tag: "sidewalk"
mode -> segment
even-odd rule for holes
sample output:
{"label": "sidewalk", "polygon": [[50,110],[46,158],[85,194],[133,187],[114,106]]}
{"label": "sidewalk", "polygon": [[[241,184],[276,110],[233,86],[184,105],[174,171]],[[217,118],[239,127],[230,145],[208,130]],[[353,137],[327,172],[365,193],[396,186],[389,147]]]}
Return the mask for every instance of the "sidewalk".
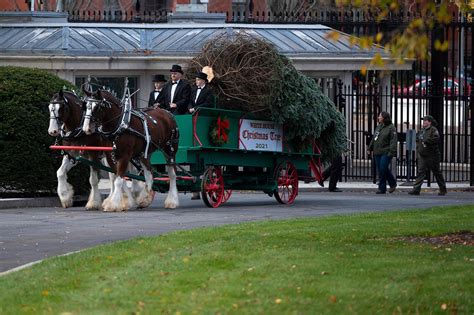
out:
{"label": "sidewalk", "polygon": [[[377,191],[378,187],[377,185],[371,182],[363,182],[352,181],[348,182],[338,182],[336,187],[344,191]],[[300,181],[299,184],[299,191],[328,191],[328,181],[325,182],[325,187],[321,187],[317,182],[307,184]],[[447,188],[449,193],[449,190],[464,191],[474,191],[474,186],[469,186],[469,182],[459,182],[454,183],[447,183]],[[408,183],[399,181],[397,184],[397,190],[401,191],[406,192],[410,191],[413,187],[413,182]],[[432,182],[429,188],[425,182],[422,187],[422,191],[438,190],[438,186],[436,182]]]}
{"label": "sidewalk", "polygon": [[[373,190],[375,192],[378,188],[376,184],[369,182],[347,181],[349,182],[338,182],[337,187],[342,190],[353,191],[357,191],[361,190],[365,191],[369,191]],[[299,191],[327,191],[328,181],[325,182],[325,187],[322,187],[316,182],[309,183],[307,184],[300,180],[299,185]],[[457,183],[447,183],[447,190],[470,190],[474,191],[474,186],[469,186],[469,182],[461,182]],[[397,182],[397,189],[404,191],[408,191],[412,189],[413,182],[409,183],[403,182]],[[110,184],[108,179],[101,179],[99,183],[99,189],[104,190],[104,191],[110,189]],[[438,190],[438,186],[436,182],[432,182],[431,187],[427,187],[427,183],[423,184],[422,190]]]}
{"label": "sidewalk", "polygon": [[[10,198],[0,199],[0,209],[22,208],[37,207],[61,207],[58,197],[43,197],[41,198]],[[370,182],[360,182],[353,181],[349,182],[339,182],[336,186],[344,192],[375,192],[377,189],[377,185]],[[322,187],[316,182],[306,184],[300,180],[299,185],[299,191],[304,192],[328,192],[328,182],[325,182],[325,187]],[[447,183],[448,194],[451,191],[474,191],[474,186],[469,186],[469,182],[462,182],[458,183]],[[99,183],[99,188],[102,192],[102,194],[108,194],[110,187],[109,179],[101,179]],[[398,182],[397,192],[407,192],[412,189],[412,183],[408,184],[404,182]],[[429,188],[425,183],[422,188],[422,191],[438,191],[438,186],[434,181]]]}

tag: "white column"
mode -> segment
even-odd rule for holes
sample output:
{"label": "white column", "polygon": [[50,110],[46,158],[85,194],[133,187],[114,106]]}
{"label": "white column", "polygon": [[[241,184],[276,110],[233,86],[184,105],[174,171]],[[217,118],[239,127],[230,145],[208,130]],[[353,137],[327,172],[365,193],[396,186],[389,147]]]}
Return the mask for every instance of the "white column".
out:
{"label": "white column", "polygon": [[390,113],[391,111],[390,107],[390,103],[391,95],[390,96],[391,90],[391,77],[390,72],[384,74],[384,76],[380,78],[380,85],[382,93],[381,105],[381,109]]}
{"label": "white column", "polygon": [[348,71],[346,71],[342,76],[337,78],[342,80],[343,84],[343,88],[342,92],[346,94],[345,98],[346,104],[344,110],[344,114],[346,118],[346,133],[348,137],[350,141],[354,140],[350,138],[351,134],[352,126],[352,122],[350,118],[351,118],[353,106],[352,101],[353,101],[352,94],[352,72]]}
{"label": "white column", "polygon": [[152,90],[153,84],[152,80],[153,76],[150,71],[146,71],[145,73],[139,76],[138,77],[137,88],[141,89],[138,93],[138,100],[137,108],[145,108],[149,105],[147,105],[149,94]]}

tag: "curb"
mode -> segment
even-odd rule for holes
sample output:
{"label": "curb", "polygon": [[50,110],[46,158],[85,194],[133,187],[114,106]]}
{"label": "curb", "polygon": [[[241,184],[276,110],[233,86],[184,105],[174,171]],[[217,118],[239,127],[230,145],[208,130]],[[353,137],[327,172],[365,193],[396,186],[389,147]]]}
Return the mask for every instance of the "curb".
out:
{"label": "curb", "polygon": [[[0,199],[0,210],[5,209],[47,207],[62,207],[58,197],[40,197],[38,198],[12,198]],[[377,187],[344,187],[344,184],[337,187],[344,192],[374,193],[377,191]],[[299,192],[329,192],[327,187],[315,187],[309,186],[303,187],[299,186]],[[474,192],[474,187],[466,186],[460,187],[448,187],[448,192]],[[73,206],[78,207],[85,206],[87,200],[87,196],[75,196]],[[412,189],[412,186],[403,186],[399,185],[393,195],[407,192]],[[423,187],[421,192],[435,192],[439,189],[436,187]],[[108,192],[101,192],[102,199],[106,198]]]}
{"label": "curb", "polygon": [[24,208],[29,207],[27,208],[34,207],[60,207],[61,205],[58,197],[40,197],[38,198],[12,198],[0,199],[0,209]]}
{"label": "curb", "polygon": [[[350,187],[338,186],[337,188],[345,192],[366,192],[374,193],[378,190],[376,187],[372,188],[366,187]],[[302,192],[329,192],[328,187],[299,187],[298,190]],[[447,187],[448,192],[474,192],[474,187],[451,187],[453,188]],[[398,186],[394,194],[398,192],[399,193],[408,193],[408,191],[412,190],[412,186]],[[421,192],[438,192],[438,187],[422,187]]]}

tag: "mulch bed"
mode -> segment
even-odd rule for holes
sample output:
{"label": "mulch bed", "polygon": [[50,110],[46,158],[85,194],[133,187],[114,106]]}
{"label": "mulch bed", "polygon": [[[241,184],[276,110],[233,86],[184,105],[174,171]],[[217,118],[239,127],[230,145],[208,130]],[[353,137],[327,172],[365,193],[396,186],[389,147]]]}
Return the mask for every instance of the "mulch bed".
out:
{"label": "mulch bed", "polygon": [[454,233],[450,233],[442,235],[430,237],[417,237],[419,236],[397,238],[399,239],[411,242],[420,243],[425,243],[435,245],[457,245],[474,246],[474,233],[470,231],[462,231]]}

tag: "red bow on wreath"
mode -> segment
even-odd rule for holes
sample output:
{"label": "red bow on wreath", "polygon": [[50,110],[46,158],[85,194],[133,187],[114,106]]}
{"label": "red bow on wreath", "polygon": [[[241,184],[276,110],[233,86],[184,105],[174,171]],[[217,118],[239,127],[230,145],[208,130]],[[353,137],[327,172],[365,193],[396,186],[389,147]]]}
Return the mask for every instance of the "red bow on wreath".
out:
{"label": "red bow on wreath", "polygon": [[228,137],[227,130],[229,129],[230,125],[228,120],[226,119],[221,120],[220,115],[217,120],[217,133],[218,139],[222,139],[225,143],[226,142],[228,141]]}

